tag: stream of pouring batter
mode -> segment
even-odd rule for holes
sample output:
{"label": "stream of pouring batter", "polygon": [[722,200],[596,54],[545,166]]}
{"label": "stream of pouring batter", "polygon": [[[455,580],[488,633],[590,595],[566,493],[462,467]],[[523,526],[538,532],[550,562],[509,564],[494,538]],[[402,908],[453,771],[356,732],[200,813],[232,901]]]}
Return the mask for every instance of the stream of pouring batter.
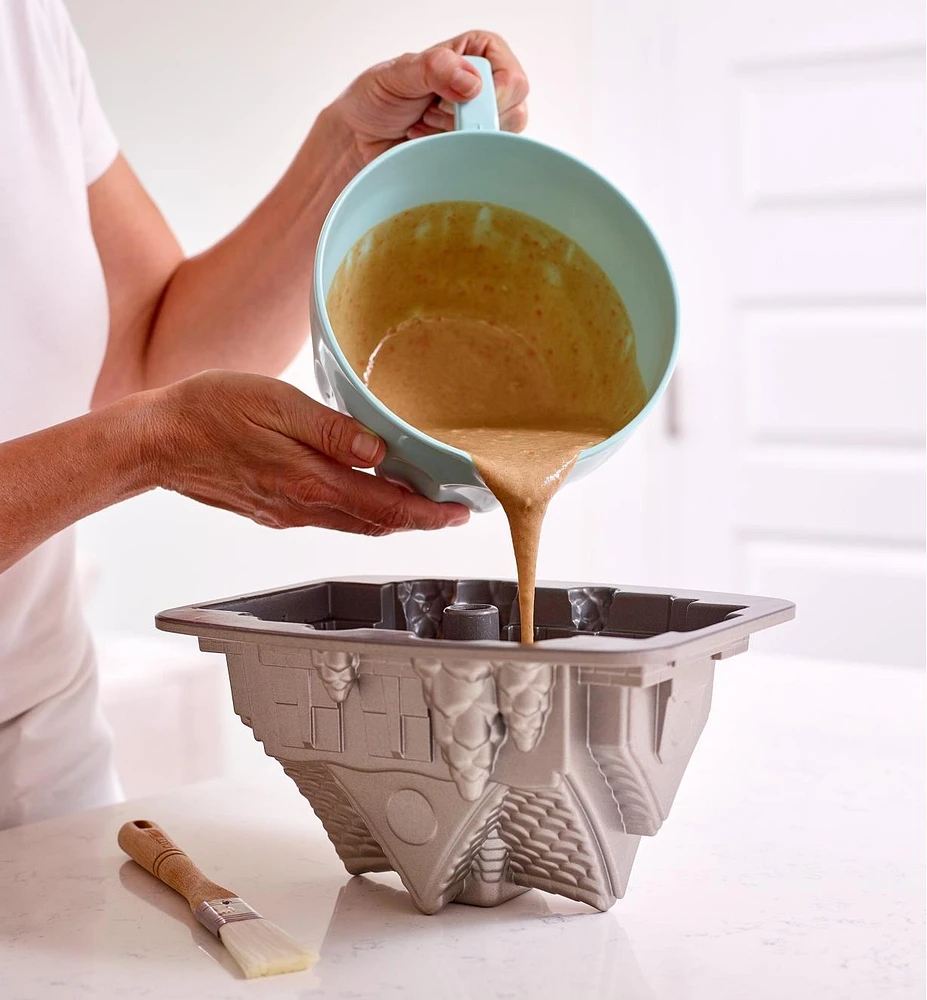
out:
{"label": "stream of pouring batter", "polygon": [[499,501],[508,520],[516,560],[522,642],[534,642],[534,604],[537,562],[543,521],[550,501],[581,452],[608,437],[607,432],[592,430],[569,430],[539,427],[535,428],[492,428],[432,429],[429,434],[469,453],[484,481]]}
{"label": "stream of pouring batter", "polygon": [[448,202],[414,208],[376,226],[353,248],[333,279],[326,307],[346,357],[374,394],[394,412],[431,436],[467,452],[508,517],[517,567],[522,642],[534,640],[534,593],[541,528],[549,502],[582,451],[612,435],[638,413],[645,400],[630,324],[618,293],[591,258],[559,232],[522,213],[478,203]]}

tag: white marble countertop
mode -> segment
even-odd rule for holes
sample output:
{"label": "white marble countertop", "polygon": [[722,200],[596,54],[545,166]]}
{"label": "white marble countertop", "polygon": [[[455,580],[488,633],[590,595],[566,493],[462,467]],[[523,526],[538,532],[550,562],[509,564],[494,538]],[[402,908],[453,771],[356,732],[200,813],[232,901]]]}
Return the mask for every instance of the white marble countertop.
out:
{"label": "white marble countertop", "polygon": [[[452,904],[434,917],[418,914],[392,874],[348,879],[311,810],[271,759],[263,781],[197,784],[170,795],[0,833],[0,996],[7,1000],[63,1000],[75,997],[223,1000],[240,997],[355,998],[409,997],[429,1000],[571,998],[638,1000],[903,1000],[923,997],[923,678],[918,671],[777,659],[749,653],[718,665],[713,711],[668,820],[658,836],[642,841],[627,896],[605,915],[535,890],[491,911]],[[159,822],[213,876],[322,955],[314,971],[251,982],[242,980],[222,947],[194,922],[185,903],[120,854],[114,838],[123,820],[143,817]]]}

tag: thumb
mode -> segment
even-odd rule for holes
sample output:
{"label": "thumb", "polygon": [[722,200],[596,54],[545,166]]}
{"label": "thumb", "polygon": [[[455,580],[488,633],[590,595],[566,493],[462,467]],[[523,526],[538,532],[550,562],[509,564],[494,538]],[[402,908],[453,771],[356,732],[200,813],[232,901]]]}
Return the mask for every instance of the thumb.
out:
{"label": "thumb", "polygon": [[382,68],[381,85],[394,96],[405,99],[421,99],[437,93],[442,99],[454,102],[473,99],[481,90],[481,78],[475,67],[462,56],[445,47],[437,47],[418,53],[405,55],[385,64]]}
{"label": "thumb", "polygon": [[380,439],[354,419],[319,403],[292,387],[293,391],[279,409],[280,431],[292,438],[303,443],[343,465],[355,468],[369,468],[378,465],[385,456],[385,447]]}

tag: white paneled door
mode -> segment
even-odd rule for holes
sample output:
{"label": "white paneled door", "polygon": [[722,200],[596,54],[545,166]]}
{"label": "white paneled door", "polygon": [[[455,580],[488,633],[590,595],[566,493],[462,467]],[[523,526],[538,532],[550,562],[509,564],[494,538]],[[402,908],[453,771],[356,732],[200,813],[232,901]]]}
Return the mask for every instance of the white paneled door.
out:
{"label": "white paneled door", "polygon": [[[660,574],[669,584],[760,592],[794,599],[800,608],[796,623],[767,636],[768,647],[822,656],[910,664],[924,659],[925,227],[925,97],[924,8],[920,0],[705,0],[666,2],[650,18],[648,49],[660,58],[642,69],[641,87],[624,99],[646,101],[661,123],[639,133],[663,186],[650,192],[678,278],[684,339],[671,430],[660,450],[651,503],[655,536],[662,541]],[[602,6],[617,39],[633,8]]]}

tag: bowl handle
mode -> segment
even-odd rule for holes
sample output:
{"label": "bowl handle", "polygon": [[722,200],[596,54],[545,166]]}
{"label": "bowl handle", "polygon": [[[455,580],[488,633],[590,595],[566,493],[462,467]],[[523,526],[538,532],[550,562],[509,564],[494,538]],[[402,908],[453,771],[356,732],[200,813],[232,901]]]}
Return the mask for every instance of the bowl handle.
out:
{"label": "bowl handle", "polygon": [[479,71],[482,81],[482,87],[479,94],[470,101],[457,103],[455,107],[455,130],[499,130],[499,118],[491,64],[487,58],[466,56],[465,58]]}

